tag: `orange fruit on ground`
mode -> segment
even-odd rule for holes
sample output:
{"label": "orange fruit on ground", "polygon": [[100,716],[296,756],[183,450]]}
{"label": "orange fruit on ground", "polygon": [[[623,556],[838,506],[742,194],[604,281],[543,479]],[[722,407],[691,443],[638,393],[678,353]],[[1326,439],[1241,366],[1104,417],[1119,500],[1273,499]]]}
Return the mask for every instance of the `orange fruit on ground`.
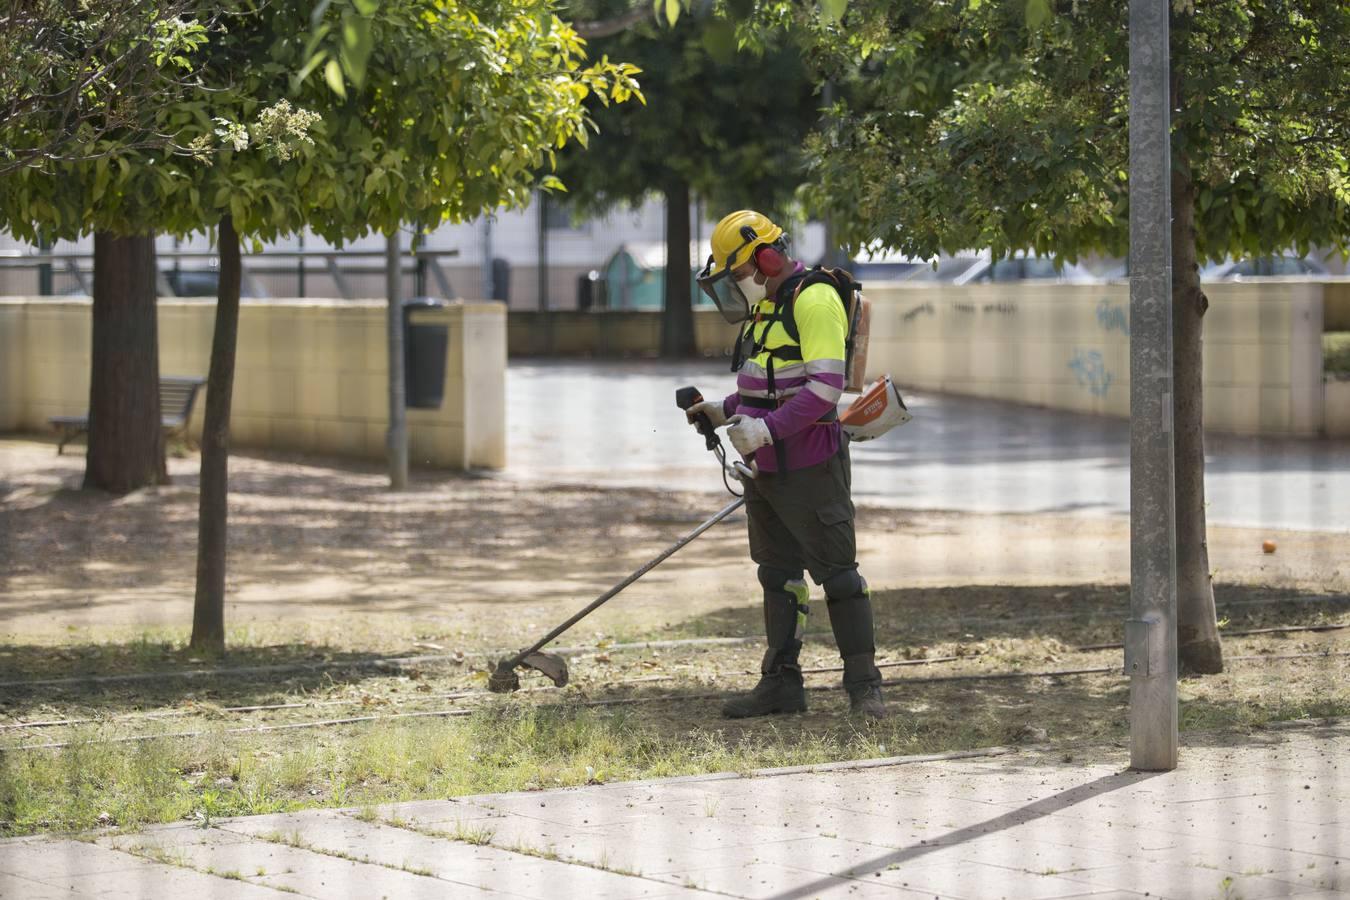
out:
{"label": "orange fruit on ground", "polygon": [[1276,551],[1277,547],[1276,543],[1271,540],[1265,540],[1262,545],[1263,553],[1270,554]]}

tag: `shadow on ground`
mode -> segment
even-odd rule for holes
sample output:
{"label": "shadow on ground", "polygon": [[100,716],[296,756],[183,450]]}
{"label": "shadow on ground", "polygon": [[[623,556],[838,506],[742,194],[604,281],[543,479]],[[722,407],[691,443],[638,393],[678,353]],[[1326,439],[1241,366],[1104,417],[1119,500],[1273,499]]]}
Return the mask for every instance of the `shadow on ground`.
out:
{"label": "shadow on ground", "polygon": [[[1129,590],[1127,586],[1093,585],[1007,586],[970,585],[953,587],[881,590],[872,593],[879,647],[902,654],[936,643],[957,643],[1004,638],[1060,641],[1069,647],[1121,641],[1129,611]],[[1217,615],[1227,632],[1275,626],[1317,625],[1344,620],[1350,612],[1350,596],[1335,594],[1297,594],[1287,590],[1253,586],[1220,584],[1215,587]],[[762,612],[756,605],[721,608],[693,618],[651,637],[717,637],[754,636],[762,633]],[[829,641],[828,610],[819,588],[814,589],[806,633]]]}
{"label": "shadow on ground", "polygon": [[[441,603],[473,599],[481,586],[520,581],[521,591],[496,590],[494,602],[558,594],[558,585],[577,597],[604,590],[615,581],[614,572],[635,568],[719,507],[720,499],[650,490],[607,491],[577,487],[532,486],[468,475],[415,472],[413,491],[389,493],[384,473],[375,467],[298,457],[233,454],[231,460],[229,547],[231,596],[282,605],[308,601],[338,612],[378,605],[385,612],[425,612]],[[81,615],[94,602],[110,616],[136,621],[136,598],[190,600],[195,586],[198,483],[186,460],[171,461],[174,484],[121,496],[79,489],[82,465],[74,460],[34,462],[39,446],[14,464],[19,471],[0,482],[0,629],[6,620],[38,621],[43,615]],[[700,552],[710,561],[743,557],[734,526],[700,543]]]}
{"label": "shadow on ground", "polygon": [[[397,651],[371,652],[355,630],[346,644],[314,642],[234,644],[221,660],[198,656],[178,642],[145,638],[122,642],[0,643],[0,717],[24,721],[63,715],[101,716],[195,704],[235,708],[327,698],[391,708],[454,691],[481,691],[483,673],[501,647],[491,631],[468,636],[455,647],[419,642]],[[1127,591],[1113,586],[1051,586],[1032,588],[972,587],[879,591],[874,594],[879,659],[914,664],[886,669],[886,677],[917,679],[998,671],[1036,672],[1120,665],[1121,623],[1126,615]],[[751,685],[762,651],[762,613],[752,604],[717,609],[658,630],[617,636],[569,658],[576,688],[566,694],[548,692],[529,699],[531,703],[583,694],[592,699],[645,697],[644,692],[702,694]],[[1337,595],[1293,597],[1280,591],[1242,586],[1220,586],[1217,605],[1227,633],[1272,627],[1313,626],[1344,623],[1350,613],[1350,598]],[[942,694],[940,705],[956,710],[971,702],[1002,711],[1001,720],[1042,692],[1037,685],[1071,683],[1057,677],[1015,686],[992,681],[913,689]],[[806,636],[804,661],[808,668],[838,666],[824,602],[815,602]],[[1230,648],[1260,638],[1264,654],[1298,650],[1314,637],[1327,649],[1345,632],[1295,633],[1229,638]],[[589,647],[583,632],[562,637],[559,644]],[[650,640],[694,641],[684,646],[645,647]],[[816,684],[837,683],[839,675],[822,672],[812,676]],[[703,638],[748,638],[744,643],[698,643]],[[716,700],[690,699],[691,705],[715,711]],[[1126,683],[1120,679],[1096,689],[1120,692]]]}

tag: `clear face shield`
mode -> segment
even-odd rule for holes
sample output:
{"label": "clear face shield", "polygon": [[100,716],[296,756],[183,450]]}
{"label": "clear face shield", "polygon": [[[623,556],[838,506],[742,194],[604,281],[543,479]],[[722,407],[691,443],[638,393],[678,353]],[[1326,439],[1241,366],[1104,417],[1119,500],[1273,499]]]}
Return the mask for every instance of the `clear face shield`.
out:
{"label": "clear face shield", "polygon": [[[762,289],[758,297],[747,297],[743,283],[734,277],[732,273],[737,258],[744,248],[753,244],[758,239],[753,229],[746,227],[741,230],[743,242],[730,253],[719,271],[713,272],[717,262],[714,255],[710,255],[705,265],[696,278],[696,282],[705,295],[711,299],[728,323],[738,324],[750,318],[752,305],[764,296]],[[744,281],[754,286],[749,278]]]}
{"label": "clear face shield", "polygon": [[738,324],[750,318],[750,302],[733,276],[730,269],[725,266],[713,275],[714,258],[710,256],[707,263],[695,280],[704,294],[711,299],[727,322],[731,324]]}

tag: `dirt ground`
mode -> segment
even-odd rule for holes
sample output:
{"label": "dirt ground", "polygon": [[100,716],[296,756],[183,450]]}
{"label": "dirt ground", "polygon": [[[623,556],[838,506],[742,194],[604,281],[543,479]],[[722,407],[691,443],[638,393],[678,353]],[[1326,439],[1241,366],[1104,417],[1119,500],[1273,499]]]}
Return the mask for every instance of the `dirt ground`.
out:
{"label": "dirt ground", "polygon": [[[561,639],[573,681],[562,691],[527,673],[523,692],[502,697],[482,690],[493,658],[528,644],[728,502],[717,494],[537,486],[495,477],[416,472],[409,492],[391,495],[381,466],[275,455],[232,456],[226,659],[197,659],[187,648],[194,588],[198,458],[171,459],[172,486],[119,497],[79,490],[82,456],[57,456],[50,442],[0,438],[0,834],[378,802],[1032,742],[1076,758],[1124,747],[1129,689],[1118,648],[1128,610],[1128,524],[1120,518],[859,510],[860,566],[874,588],[878,652],[894,716],[867,729],[849,718],[820,589],[816,587],[803,657],[811,700],[806,714],[729,722],[717,714],[724,693],[753,685],[762,652],[762,612],[739,513],[667,561]],[[1181,682],[1182,731],[1252,731],[1272,721],[1350,714],[1350,535],[1209,529],[1227,671]]]}
{"label": "dirt ground", "polygon": [[[476,647],[516,647],[599,594],[727,502],[724,495],[533,486],[496,478],[419,471],[407,493],[390,494],[382,468],[346,461],[237,454],[231,458],[231,478],[227,626],[359,633],[378,644],[416,632],[456,633]],[[59,642],[80,631],[92,638],[188,629],[195,571],[198,458],[194,455],[169,460],[173,485],[120,497],[78,490],[84,465],[81,453],[57,457],[50,442],[8,438],[0,446],[0,641]],[[1040,515],[982,515],[859,508],[860,569],[875,589],[1035,588],[1069,606],[1082,587],[1127,584],[1129,523],[1122,518]],[[738,512],[631,587],[576,630],[578,640],[697,629],[697,623],[721,612],[757,609],[757,584],[745,550],[744,515]],[[1225,586],[1275,588],[1290,592],[1350,593],[1350,535],[1210,527],[1210,558],[1221,593]],[[1261,552],[1266,539],[1278,542],[1274,555]]]}

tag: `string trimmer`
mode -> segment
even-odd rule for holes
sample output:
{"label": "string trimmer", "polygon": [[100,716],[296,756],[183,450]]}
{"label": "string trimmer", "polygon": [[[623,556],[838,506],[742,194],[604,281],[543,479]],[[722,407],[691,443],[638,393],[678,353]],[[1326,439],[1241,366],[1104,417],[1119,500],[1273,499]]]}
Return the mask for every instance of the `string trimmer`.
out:
{"label": "string trimmer", "polygon": [[[517,669],[522,666],[539,671],[560,687],[568,683],[568,668],[560,655],[542,652],[542,648],[675,553],[742,506],[745,502],[743,495],[735,494],[727,480],[728,476],[739,480],[753,479],[758,471],[738,460],[728,465],[720,437],[705,413],[695,416],[696,429],[705,437],[707,449],[713,451],[722,467],[724,480],[735,499],[571,617],[557,626],[534,644],[497,663],[488,680],[489,691],[506,694],[520,688],[520,679]],[[686,411],[704,399],[695,387],[684,387],[676,392],[677,405]]]}

